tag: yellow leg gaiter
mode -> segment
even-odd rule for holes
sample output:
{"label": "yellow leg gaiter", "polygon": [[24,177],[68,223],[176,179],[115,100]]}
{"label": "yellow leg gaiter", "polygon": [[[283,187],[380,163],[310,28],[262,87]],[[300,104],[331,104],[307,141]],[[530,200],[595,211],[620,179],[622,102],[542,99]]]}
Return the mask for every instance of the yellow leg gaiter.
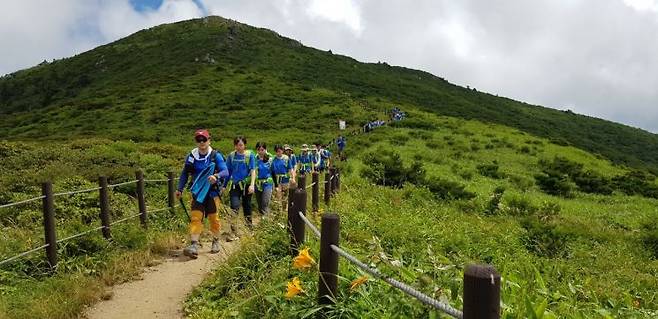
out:
{"label": "yellow leg gaiter", "polygon": [[192,210],[191,213],[191,221],[189,227],[190,234],[194,237],[198,238],[198,237],[201,233],[203,230],[203,224],[202,222],[204,213],[198,210]]}

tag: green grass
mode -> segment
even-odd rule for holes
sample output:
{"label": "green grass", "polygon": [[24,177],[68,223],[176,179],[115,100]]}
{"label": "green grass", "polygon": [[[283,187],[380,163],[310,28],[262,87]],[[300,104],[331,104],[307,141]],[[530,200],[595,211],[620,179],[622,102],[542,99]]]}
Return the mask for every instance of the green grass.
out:
{"label": "green grass", "polygon": [[[461,308],[463,268],[470,263],[492,263],[502,274],[502,299],[505,318],[539,317],[626,318],[650,318],[658,315],[658,262],[643,243],[644,223],[657,219],[656,199],[625,195],[617,191],[610,195],[588,194],[576,191],[571,199],[544,194],[535,184],[533,176],[541,170],[539,159],[563,156],[605,176],[625,174],[625,169],[575,148],[562,146],[504,127],[413,112],[410,119],[430,122],[440,129],[432,131],[403,128],[382,128],[350,140],[350,161],[343,166],[343,190],[328,209],[341,215],[341,246],[365,261],[375,264],[385,272],[438,299],[448,301],[455,307]],[[192,318],[237,317],[256,317],[279,318],[311,316],[317,309],[317,269],[304,273],[293,269],[291,257],[287,255],[287,236],[284,230],[274,225],[263,230],[258,240],[247,245],[189,298],[186,309]],[[380,281],[370,280],[355,292],[350,292],[349,283],[363,274],[342,258],[338,303],[330,309],[331,317],[437,317],[437,313]],[[467,200],[442,200],[426,188],[410,184],[398,189],[375,185],[361,177],[365,155],[381,148],[398,151],[405,164],[421,157],[429,179],[439,178],[462,184],[477,197]],[[297,275],[307,293],[288,301],[284,297],[286,283]],[[480,175],[475,167],[496,160],[503,178],[491,178]],[[501,186],[505,189],[495,213],[485,213],[495,189]],[[320,247],[314,238],[306,242],[317,259]]]}

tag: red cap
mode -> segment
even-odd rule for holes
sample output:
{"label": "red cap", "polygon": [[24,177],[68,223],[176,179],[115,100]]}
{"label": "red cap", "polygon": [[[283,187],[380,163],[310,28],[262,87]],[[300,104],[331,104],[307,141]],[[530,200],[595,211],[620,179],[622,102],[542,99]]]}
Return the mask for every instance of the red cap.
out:
{"label": "red cap", "polygon": [[194,135],[195,138],[201,136],[205,137],[207,139],[211,138],[210,137],[210,135],[208,131],[204,129],[200,129],[196,131]]}

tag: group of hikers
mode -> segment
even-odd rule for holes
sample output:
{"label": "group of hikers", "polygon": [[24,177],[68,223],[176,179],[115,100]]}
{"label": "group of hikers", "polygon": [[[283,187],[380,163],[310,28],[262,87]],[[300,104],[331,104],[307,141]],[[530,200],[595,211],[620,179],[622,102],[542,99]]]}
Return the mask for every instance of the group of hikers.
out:
{"label": "group of hikers", "polygon": [[[386,111],[387,114],[389,114],[390,121],[398,121],[402,120],[406,118],[406,113],[402,111],[401,111],[399,107],[393,107],[390,111]],[[363,125],[363,132],[367,133],[378,127],[380,127],[386,125],[386,121],[382,120],[373,120]]]}
{"label": "group of hikers", "polygon": [[390,117],[391,121],[399,121],[405,118],[406,118],[406,113],[402,111],[397,107],[395,107],[391,109],[390,113]]}
{"label": "group of hikers", "polygon": [[[197,145],[187,156],[180,177],[175,197],[180,199],[185,188],[189,189],[192,195],[189,231],[191,242],[183,251],[187,257],[196,258],[198,254],[199,238],[203,230],[203,218],[207,217],[213,238],[210,253],[219,253],[220,223],[218,211],[222,206],[220,196],[228,191],[230,210],[228,218],[231,232],[226,234],[226,240],[230,241],[238,239],[238,210],[242,207],[246,225],[250,230],[252,225],[252,196],[255,195],[259,213],[266,219],[270,214],[270,203],[273,195],[279,209],[286,211],[288,202],[288,190],[290,186],[296,187],[296,176],[323,171],[331,167],[331,153],[324,144],[317,143],[310,147],[306,144],[301,145],[301,151],[297,156],[289,145],[274,145],[274,155],[268,151],[266,143],[258,141],[255,145],[255,152],[247,149],[247,139],[243,136],[238,136],[233,140],[234,150],[225,157],[221,152],[211,147],[211,136],[207,130],[201,129],[194,132],[194,138]],[[344,139],[337,144],[341,153],[346,144]]]}

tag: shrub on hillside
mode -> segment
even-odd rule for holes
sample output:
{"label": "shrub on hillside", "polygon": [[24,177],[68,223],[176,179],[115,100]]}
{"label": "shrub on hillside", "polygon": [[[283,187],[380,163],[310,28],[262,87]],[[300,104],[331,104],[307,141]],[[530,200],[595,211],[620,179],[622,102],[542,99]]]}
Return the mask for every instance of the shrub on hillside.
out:
{"label": "shrub on hillside", "polygon": [[653,198],[658,198],[658,186],[654,183],[656,177],[652,174],[647,172],[634,170],[624,175],[613,177],[612,182],[616,188],[628,195],[640,195]]}
{"label": "shrub on hillside", "polygon": [[459,183],[439,178],[432,178],[426,179],[422,182],[422,185],[426,186],[435,196],[441,199],[447,200],[451,200],[470,199],[476,196],[474,193],[465,190],[465,186]]}
{"label": "shrub on hillside", "polygon": [[573,196],[573,190],[574,188],[567,175],[552,171],[553,172],[546,172],[539,174],[535,175],[536,184],[539,186],[541,190],[548,194],[565,197],[569,198]]}
{"label": "shrub on hillside", "polygon": [[499,167],[498,162],[494,160],[491,164],[480,164],[476,166],[477,171],[483,176],[492,178],[497,179],[504,178],[503,174],[499,172]]}
{"label": "shrub on hillside", "polygon": [[379,185],[388,186],[396,188],[400,188],[407,182],[415,184],[419,184],[425,179],[425,170],[421,162],[415,161],[409,166],[404,165],[399,153],[381,148],[376,151],[369,153],[364,156],[364,161],[366,168],[362,170],[361,175],[366,178]]}
{"label": "shrub on hillside", "polygon": [[603,176],[591,170],[589,170],[571,178],[573,179],[579,190],[588,193],[595,193],[599,194],[608,195],[612,194],[613,190],[612,183],[610,179]]}
{"label": "shrub on hillside", "polygon": [[538,218],[534,216],[525,217],[521,222],[521,226],[527,231],[521,238],[527,250],[539,256],[551,258],[566,257],[568,254],[568,249],[567,244],[569,235],[561,231],[554,224],[542,221]]}

